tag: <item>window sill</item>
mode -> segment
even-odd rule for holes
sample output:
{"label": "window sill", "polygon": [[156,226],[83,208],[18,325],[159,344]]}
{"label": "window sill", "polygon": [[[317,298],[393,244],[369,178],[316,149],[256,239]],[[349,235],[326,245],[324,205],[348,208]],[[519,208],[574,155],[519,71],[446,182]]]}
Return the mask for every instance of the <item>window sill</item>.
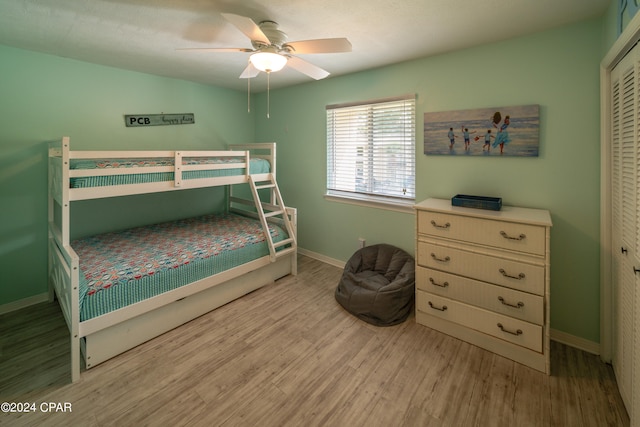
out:
{"label": "window sill", "polygon": [[351,195],[340,195],[328,193],[324,195],[325,200],[334,202],[343,203],[367,207],[389,210],[402,213],[413,214],[415,213],[414,207],[415,203],[415,200],[407,201],[393,201],[386,198],[362,195],[357,196]]}

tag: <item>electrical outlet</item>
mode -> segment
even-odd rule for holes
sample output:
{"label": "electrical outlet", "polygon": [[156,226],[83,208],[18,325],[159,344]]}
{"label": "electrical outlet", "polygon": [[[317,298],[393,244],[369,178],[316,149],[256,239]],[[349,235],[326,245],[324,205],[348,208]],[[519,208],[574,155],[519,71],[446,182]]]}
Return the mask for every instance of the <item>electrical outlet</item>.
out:
{"label": "electrical outlet", "polygon": [[364,238],[359,238],[358,241],[358,246],[360,249],[365,247],[366,241]]}

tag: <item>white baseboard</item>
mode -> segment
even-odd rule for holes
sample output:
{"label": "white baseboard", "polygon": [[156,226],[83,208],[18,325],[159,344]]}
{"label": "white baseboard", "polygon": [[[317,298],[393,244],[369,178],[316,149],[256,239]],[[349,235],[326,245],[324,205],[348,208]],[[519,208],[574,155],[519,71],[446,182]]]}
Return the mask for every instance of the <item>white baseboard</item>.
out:
{"label": "white baseboard", "polygon": [[345,266],[346,262],[331,258],[321,254],[298,247],[298,253],[318,260],[334,266],[343,269]]}
{"label": "white baseboard", "polygon": [[6,304],[0,305],[0,315],[14,311],[36,304],[48,301],[48,293],[43,293],[12,302]]}
{"label": "white baseboard", "polygon": [[551,329],[550,332],[550,336],[551,340],[591,353],[596,355],[600,355],[600,344],[586,339],[582,338],[557,330]]}

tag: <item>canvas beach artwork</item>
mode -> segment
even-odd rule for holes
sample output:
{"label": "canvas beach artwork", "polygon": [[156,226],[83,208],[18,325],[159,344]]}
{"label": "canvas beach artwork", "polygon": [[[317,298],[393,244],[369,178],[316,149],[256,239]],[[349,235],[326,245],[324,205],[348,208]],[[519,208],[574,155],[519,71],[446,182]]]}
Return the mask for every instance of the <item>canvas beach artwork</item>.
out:
{"label": "canvas beach artwork", "polygon": [[491,156],[514,156],[537,157],[539,150],[539,105],[527,105],[524,106],[497,107],[439,112],[424,113],[424,154],[429,155]]}

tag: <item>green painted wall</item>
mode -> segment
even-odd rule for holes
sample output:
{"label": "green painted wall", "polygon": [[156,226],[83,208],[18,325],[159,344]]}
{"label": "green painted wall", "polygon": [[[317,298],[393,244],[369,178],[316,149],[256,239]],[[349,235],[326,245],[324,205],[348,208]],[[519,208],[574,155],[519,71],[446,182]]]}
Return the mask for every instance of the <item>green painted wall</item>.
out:
{"label": "green painted wall", "polygon": [[[417,93],[417,200],[432,197],[449,198],[458,193],[500,196],[505,204],[549,209],[553,220],[551,255],[551,328],[595,342],[599,340],[599,65],[602,55],[602,39],[602,22],[598,19],[521,38],[395,65],[375,70],[272,91],[270,119],[265,114],[266,98],[264,94],[255,98],[256,132],[260,139],[278,141],[279,181],[286,203],[299,209],[299,241],[302,248],[344,261],[356,250],[358,237],[365,237],[368,243],[389,242],[414,253],[414,215],[331,202],[324,200],[326,156],[325,105],[412,93]],[[422,119],[425,112],[529,104],[540,104],[540,156],[536,158],[504,158],[425,156],[422,151]]]}
{"label": "green painted wall", "polygon": [[[0,83],[0,305],[47,292],[47,183],[46,142],[67,135],[71,137],[72,149],[222,149],[229,143],[247,142],[255,139],[253,117],[246,115],[246,93],[127,71],[0,46],[0,61],[2,68]],[[220,208],[220,189],[210,190],[192,190],[196,195],[181,192],[78,203],[71,212],[77,234],[87,234],[103,229],[115,229],[137,224],[184,216]],[[123,114],[168,113],[194,113],[196,123],[192,125],[125,128]]]}

